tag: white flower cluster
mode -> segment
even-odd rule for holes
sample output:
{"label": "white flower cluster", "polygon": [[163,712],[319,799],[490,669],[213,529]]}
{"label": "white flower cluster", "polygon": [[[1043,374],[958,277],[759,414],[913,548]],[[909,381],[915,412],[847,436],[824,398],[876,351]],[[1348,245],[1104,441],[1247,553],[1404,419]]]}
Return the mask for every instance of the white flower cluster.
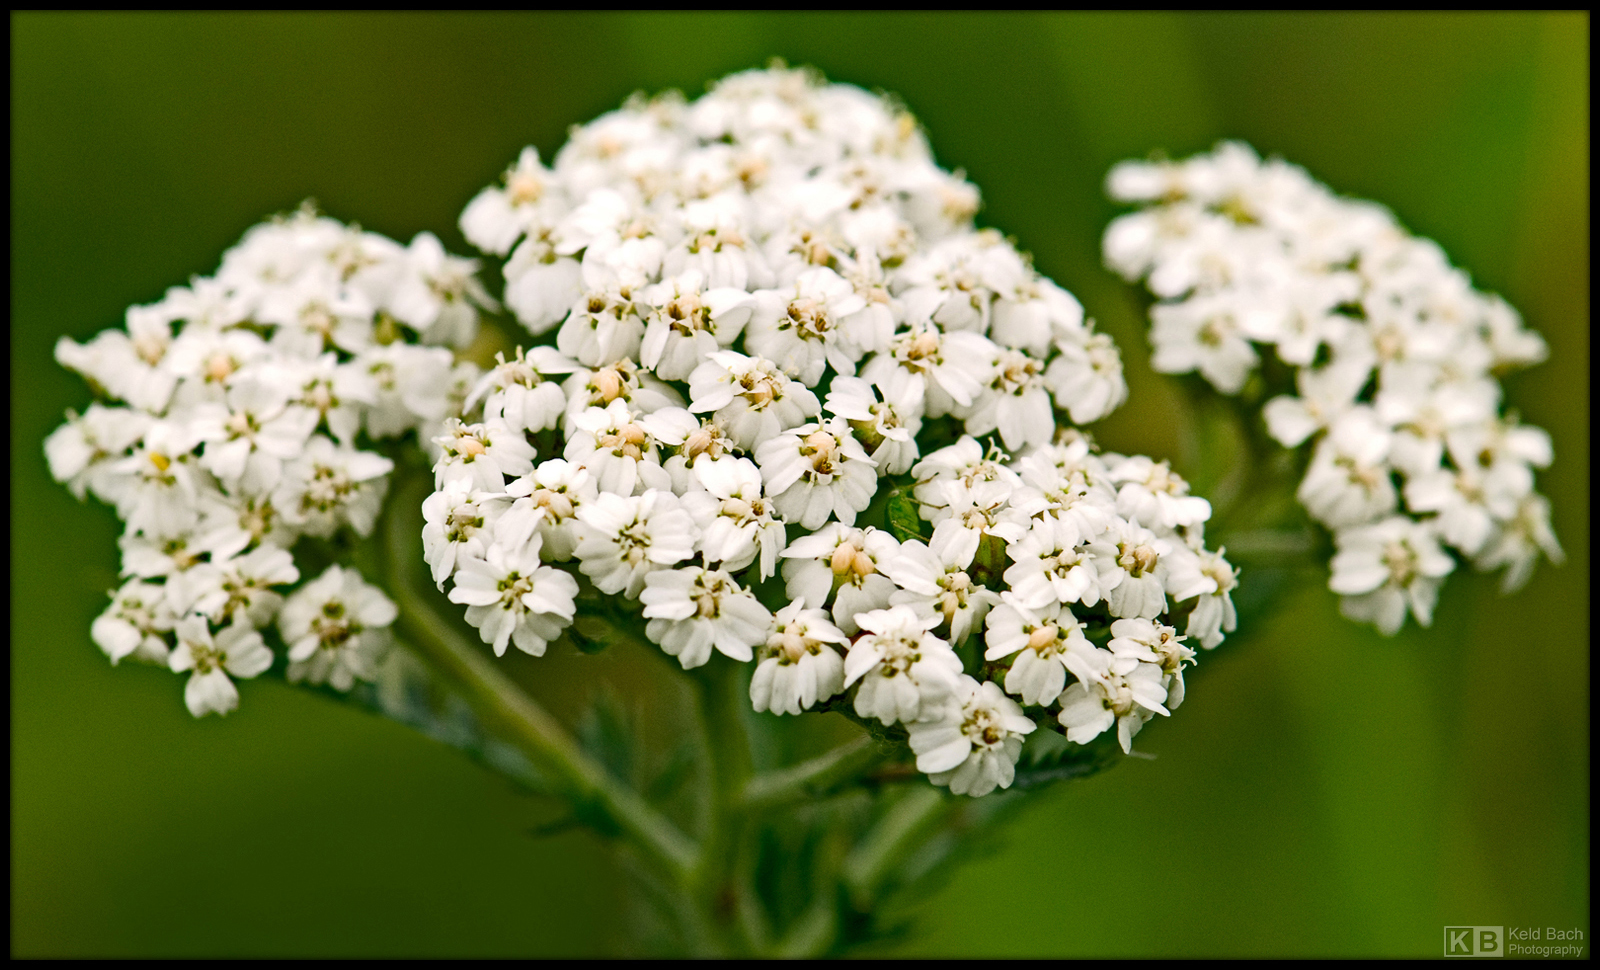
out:
{"label": "white flower cluster", "polygon": [[103,399],[50,434],[44,445],[51,472],[80,498],[89,493],[114,507],[127,526],[121,540],[123,585],[91,631],[114,663],[129,655],[192,673],[185,698],[194,715],[234,710],[239,697],[230,677],[252,678],[270,667],[274,658],[260,631],[276,622],[289,655],[288,678],[349,690],[355,678],[370,679],[397,607],[354,571],[335,566],[285,598],[276,589],[300,581],[291,548],[300,535],[326,538],[347,527],[361,537],[374,529],[392,460],[357,444],[420,429],[430,439],[479,375],[471,364],[456,364],[450,349],[473,339],[478,308],[490,301],[473,276],[476,262],[448,256],[434,236],[421,233],[408,247],[303,210],[258,226],[225,254],[218,273],[169,290],[160,302],[128,309],[125,329],[109,329],[82,345],[62,337],[56,347],[56,360],[85,377]]}
{"label": "white flower cluster", "polygon": [[1212,153],[1180,162],[1125,162],[1111,171],[1107,189],[1115,199],[1147,206],[1112,222],[1103,241],[1107,263],[1131,281],[1143,277],[1159,301],[1151,310],[1154,369],[1169,373],[1198,372],[1223,394],[1238,394],[1260,361],[1258,345],[1270,346],[1294,372],[1297,393],[1268,400],[1263,413],[1270,435],[1288,448],[1315,441],[1298,497],[1312,516],[1335,533],[1331,588],[1342,595],[1343,613],[1393,635],[1410,612],[1428,626],[1440,584],[1455,565],[1446,545],[1485,570],[1505,567],[1505,592],[1525,584],[1541,552],[1558,564],[1563,555],[1549,524],[1549,502],[1534,490],[1534,471],[1553,460],[1549,435],[1501,413],[1500,373],[1544,360],[1547,345],[1498,297],[1479,293],[1434,242],[1410,236],[1382,206],[1335,196],[1300,168],[1275,159],[1264,162],[1243,143],[1223,143]]}
{"label": "white flower cluster", "polygon": [[[980,795],[1011,784],[1023,737],[1053,705],[1070,740],[1085,743],[1116,723],[1124,746],[1145,720],[1181,700],[1181,669],[1194,655],[1164,618],[1171,604],[1190,599],[1187,635],[1213,647],[1232,626],[1233,569],[1201,544],[1208,509],[1163,463],[1096,454],[1078,432],[1058,433],[1058,414],[1085,423],[1109,413],[1126,395],[1118,353],[1068,293],[1040,275],[997,233],[972,229],[977,189],[935,165],[915,121],[889,101],[800,72],[776,68],[731,75],[698,101],[639,98],[579,129],[547,169],[532,148],[464,210],[462,231],[485,252],[505,256],[506,303],[544,344],[502,360],[472,391],[483,415],[440,436],[435,492],[426,503],[425,553],[436,580],[498,654],[510,643],[536,656],[576,618],[582,582],[619,601],[637,600],[648,637],[690,669],[718,654],[755,665],[750,692],[755,710],[791,715],[840,697],[860,718],[905,725],[919,768],[956,792]],[[932,525],[927,542],[892,535],[884,510],[894,496]],[[957,651],[987,623],[989,647],[965,668]],[[959,441],[924,455],[925,441]]]}

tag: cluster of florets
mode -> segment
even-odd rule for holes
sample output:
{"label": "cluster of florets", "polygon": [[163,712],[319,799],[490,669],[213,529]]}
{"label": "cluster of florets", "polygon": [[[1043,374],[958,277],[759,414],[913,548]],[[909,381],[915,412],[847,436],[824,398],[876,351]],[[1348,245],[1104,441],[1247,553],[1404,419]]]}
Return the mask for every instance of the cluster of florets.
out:
{"label": "cluster of florets", "polygon": [[450,349],[472,340],[486,295],[473,277],[475,262],[448,256],[432,234],[419,234],[409,247],[305,210],[252,228],[225,256],[218,274],[169,290],[160,302],[128,309],[125,329],[108,329],[83,345],[62,337],[56,348],[57,361],[86,377],[103,401],[69,417],[44,443],[51,473],[81,498],[88,493],[115,507],[122,521],[122,586],[92,628],[93,638],[115,663],[128,656],[192,672],[185,698],[192,713],[229,712],[239,700],[232,678],[253,678],[271,667],[274,654],[260,631],[275,624],[287,651],[289,679],[349,690],[356,678],[370,679],[396,613],[395,604],[353,570],[335,565],[285,598],[279,590],[302,578],[291,550],[299,536],[329,538],[344,529],[364,537],[374,529],[393,462],[361,444],[418,430],[430,440],[479,375],[470,364],[457,364]]}
{"label": "cluster of florets", "polygon": [[[483,251],[505,256],[505,303],[541,342],[488,372],[467,403],[482,410],[444,433],[423,541],[434,578],[498,654],[510,644],[537,656],[572,623],[590,593],[638,605],[646,636],[688,669],[721,655],[755,665],[749,694],[756,710],[788,715],[824,706],[905,731],[919,768],[957,792],[980,795],[1011,783],[1023,738],[1052,713],[1070,740],[1085,743],[1115,725],[1125,749],[1143,722],[1180,701],[1189,640],[1213,647],[1233,625],[1233,570],[1200,537],[1210,508],[1161,462],[1101,455],[1067,423],[1101,418],[1126,396],[1117,349],[1085,320],[1080,305],[995,232],[973,230],[977,189],[934,164],[916,123],[887,100],[795,70],[734,74],[692,105],[675,96],[638,100],[577,130],[547,169],[532,148],[464,210],[461,229]],[[1186,636],[1175,629],[1178,602],[1188,600]]]}
{"label": "cluster of florets", "polygon": [[1180,163],[1128,162],[1115,167],[1107,182],[1112,197],[1147,207],[1113,221],[1103,241],[1107,263],[1131,281],[1142,277],[1159,301],[1151,310],[1154,369],[1170,373],[1198,372],[1223,394],[1238,394],[1257,367],[1263,345],[1294,370],[1295,391],[1266,401],[1264,416],[1270,435],[1287,447],[1315,443],[1298,498],[1313,517],[1333,531],[1337,547],[1330,583],[1347,615],[1394,634],[1409,612],[1428,626],[1441,581],[1456,565],[1446,546],[1485,570],[1505,567],[1503,590],[1525,584],[1541,552],[1558,563],[1563,556],[1550,527],[1548,501],[1534,490],[1534,471],[1553,459],[1549,435],[1502,413],[1498,373],[1544,360],[1547,345],[1498,297],[1479,293],[1433,242],[1408,235],[1386,208],[1336,196],[1297,167],[1276,159],[1262,162],[1248,146],[1225,142],[1213,152]]}

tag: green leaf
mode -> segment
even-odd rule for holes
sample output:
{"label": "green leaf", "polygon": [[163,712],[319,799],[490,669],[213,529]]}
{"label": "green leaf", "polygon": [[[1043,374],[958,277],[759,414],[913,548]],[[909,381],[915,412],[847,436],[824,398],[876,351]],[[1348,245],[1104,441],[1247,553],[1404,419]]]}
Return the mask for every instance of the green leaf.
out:
{"label": "green leaf", "polygon": [[580,744],[618,780],[632,785],[636,766],[634,746],[635,732],[630,718],[615,690],[605,685],[596,695],[577,723],[576,734]]}
{"label": "green leaf", "polygon": [[1086,745],[1069,741],[1050,725],[1043,725],[1028,737],[1016,770],[1012,790],[1027,789],[1069,779],[1082,778],[1098,773],[1120,762],[1124,757],[1114,731],[1107,731]]}
{"label": "green leaf", "polygon": [[895,538],[902,542],[913,540],[926,541],[931,535],[929,524],[920,516],[920,506],[908,487],[897,487],[890,492],[886,508],[888,529]]}

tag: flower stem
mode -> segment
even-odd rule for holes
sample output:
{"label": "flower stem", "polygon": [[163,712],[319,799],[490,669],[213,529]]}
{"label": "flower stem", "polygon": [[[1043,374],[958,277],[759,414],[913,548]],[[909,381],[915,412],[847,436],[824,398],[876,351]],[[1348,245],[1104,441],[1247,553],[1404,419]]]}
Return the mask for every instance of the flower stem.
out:
{"label": "flower stem", "polygon": [[385,509],[389,584],[400,609],[398,624],[409,642],[429,661],[461,687],[480,714],[502,730],[529,755],[537,767],[559,782],[573,802],[597,808],[641,849],[683,884],[691,878],[700,860],[700,848],[639,795],[586,755],[559,722],[494,665],[477,645],[466,640],[428,602],[435,592],[418,581],[421,494],[426,480],[404,481]]}
{"label": "flower stem", "polygon": [[823,754],[797,765],[761,773],[751,778],[742,791],[742,805],[748,811],[769,808],[808,797],[831,788],[873,766],[885,758],[886,754],[869,735],[864,734]]}
{"label": "flower stem", "polygon": [[716,655],[709,663],[691,672],[699,691],[699,710],[708,789],[706,826],[694,879],[696,895],[713,923],[729,937],[736,931],[743,937],[743,949],[752,950],[765,942],[759,913],[747,911],[754,901],[749,885],[741,878],[744,835],[749,816],[740,810],[739,797],[751,772],[751,751],[740,697],[742,681],[738,664]]}

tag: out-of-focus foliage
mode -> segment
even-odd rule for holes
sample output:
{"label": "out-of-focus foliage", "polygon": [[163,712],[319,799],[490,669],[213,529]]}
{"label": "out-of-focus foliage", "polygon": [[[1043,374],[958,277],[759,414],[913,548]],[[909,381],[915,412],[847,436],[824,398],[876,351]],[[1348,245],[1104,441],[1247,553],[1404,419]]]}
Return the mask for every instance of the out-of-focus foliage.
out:
{"label": "out-of-focus foliage", "polygon": [[[1129,366],[1130,402],[1097,431],[1113,449],[1170,456],[1191,477],[1204,465],[1173,383],[1149,372],[1136,294],[1099,266],[1099,235],[1114,211],[1100,185],[1114,161],[1160,149],[1178,158],[1233,136],[1290,159],[1338,190],[1382,202],[1512,304],[1551,342],[1551,361],[1507,381],[1508,403],[1554,435],[1556,463],[1542,478],[1569,561],[1504,599],[1488,577],[1461,575],[1446,588],[1434,627],[1387,639],[1341,619],[1319,576],[1208,659],[1179,731],[1152,725],[1139,746],[1160,756],[1030,800],[993,849],[901,915],[907,930],[884,951],[908,954],[1437,954],[1446,923],[1588,928],[1589,51],[1586,15],[653,16],[18,15],[12,17],[12,952],[17,955],[616,953],[623,881],[590,836],[559,830],[551,806],[420,735],[280,683],[246,684],[251,701],[238,716],[194,724],[160,670],[110,668],[85,634],[116,578],[115,517],[50,483],[38,443],[82,397],[82,383],[49,360],[57,335],[85,339],[216,259],[258,217],[314,196],[329,213],[401,239],[428,228],[462,252],[455,216],[525,143],[552,153],[569,127],[616,105],[633,89],[687,88],[778,54],[840,80],[897,93],[928,127],[940,163],[965,169],[986,194],[981,223],[1002,226],[1118,340]],[[682,698],[649,693],[654,660],[612,652],[511,659],[511,669],[570,724],[604,678],[641,731],[683,731]]]}

